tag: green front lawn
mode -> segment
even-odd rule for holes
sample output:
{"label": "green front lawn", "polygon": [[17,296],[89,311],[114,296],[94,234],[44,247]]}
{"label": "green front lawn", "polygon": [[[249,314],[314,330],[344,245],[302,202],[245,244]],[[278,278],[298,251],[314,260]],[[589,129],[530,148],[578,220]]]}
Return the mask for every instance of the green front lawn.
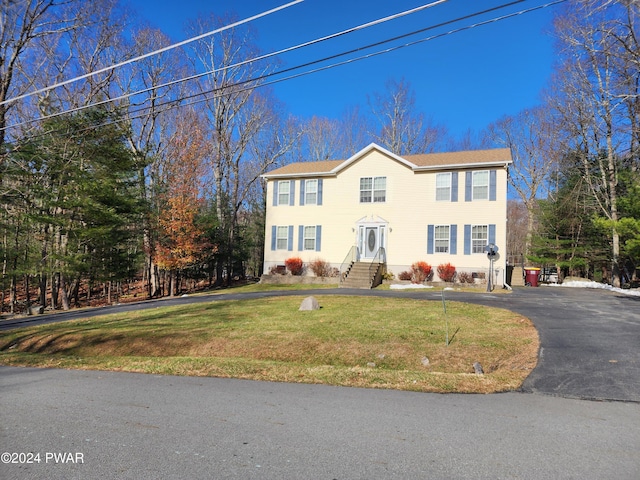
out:
{"label": "green front lawn", "polygon": [[[437,392],[493,392],[517,389],[536,364],[538,345],[537,332],[529,320],[510,311],[456,302],[446,302],[450,344],[446,345],[446,325],[442,302],[406,299],[329,295],[316,297],[322,308],[316,311],[299,311],[303,296],[231,301],[226,300],[186,306],[158,308],[4,332],[0,338],[0,364],[11,365],[126,371],[161,374],[227,377],[261,380],[310,383]],[[479,362],[485,370],[485,375],[475,375],[473,362]]]}

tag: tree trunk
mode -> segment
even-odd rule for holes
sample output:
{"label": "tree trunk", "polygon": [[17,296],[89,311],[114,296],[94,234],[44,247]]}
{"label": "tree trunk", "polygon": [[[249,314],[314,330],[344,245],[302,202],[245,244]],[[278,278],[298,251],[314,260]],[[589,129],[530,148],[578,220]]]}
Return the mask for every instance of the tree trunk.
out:
{"label": "tree trunk", "polygon": [[31,303],[30,288],[29,275],[25,274],[24,280],[25,286],[25,298],[26,304],[27,314],[31,314]]}
{"label": "tree trunk", "polygon": [[39,285],[39,291],[40,305],[44,308],[46,308],[47,301],[46,297],[47,291],[47,276],[43,273],[40,274]]}
{"label": "tree trunk", "polygon": [[175,269],[171,269],[170,271],[169,286],[169,294],[171,297],[176,296],[177,292],[177,270]]}
{"label": "tree trunk", "polygon": [[75,279],[71,289],[71,296],[73,300],[75,307],[79,307],[80,305],[79,297],[80,283],[81,283],[79,278]]}
{"label": "tree trunk", "polygon": [[53,310],[57,310],[58,306],[58,296],[60,284],[59,279],[59,273],[54,273],[56,274],[52,274],[51,289],[51,305]]}
{"label": "tree trunk", "polygon": [[17,283],[16,276],[12,274],[11,278],[10,293],[10,313],[12,314],[16,313],[15,311],[15,307],[17,300]]}
{"label": "tree trunk", "polygon": [[60,283],[61,301],[62,307],[64,311],[68,311],[70,309],[70,305],[68,287],[66,278],[64,274],[60,274]]}

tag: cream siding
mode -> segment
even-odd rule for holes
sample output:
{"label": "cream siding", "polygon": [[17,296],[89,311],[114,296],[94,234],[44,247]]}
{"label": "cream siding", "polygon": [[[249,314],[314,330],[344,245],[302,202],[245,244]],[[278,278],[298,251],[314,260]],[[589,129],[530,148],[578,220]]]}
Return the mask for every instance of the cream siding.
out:
{"label": "cream siding", "polygon": [[[339,268],[351,248],[358,241],[358,221],[386,224],[386,249],[388,270],[396,274],[408,269],[412,263],[423,259],[435,268],[442,263],[451,263],[460,271],[485,271],[490,266],[486,254],[464,255],[464,225],[495,225],[496,241],[500,254],[494,264],[498,271],[498,283],[502,283],[502,276],[505,268],[506,230],[507,171],[505,166],[476,167],[469,169],[454,169],[443,167],[439,170],[415,171],[406,163],[399,161],[382,149],[368,149],[359,157],[352,158],[344,167],[336,169],[328,177],[310,174],[306,177],[295,177],[295,201],[293,206],[286,205],[272,206],[273,190],[276,179],[268,179],[265,251],[265,274],[272,266],[282,265],[287,258],[298,255],[306,263],[320,258]],[[465,201],[465,171],[496,170],[496,201],[485,200]],[[457,225],[457,253],[427,253],[428,225]],[[361,177],[386,177],[386,201],[382,203],[360,203],[360,181]],[[437,172],[458,172],[458,202],[436,201],[436,176]],[[300,205],[300,178],[322,178],[322,205]],[[321,225],[321,251],[298,251],[300,225]],[[293,225],[293,250],[272,250],[272,226]]]}

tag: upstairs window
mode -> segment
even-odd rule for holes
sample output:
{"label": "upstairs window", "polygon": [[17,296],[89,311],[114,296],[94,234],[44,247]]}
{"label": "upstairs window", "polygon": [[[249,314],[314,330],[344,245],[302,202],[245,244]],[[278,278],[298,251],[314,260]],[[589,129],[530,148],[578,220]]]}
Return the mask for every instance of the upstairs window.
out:
{"label": "upstairs window", "polygon": [[379,203],[386,202],[386,177],[364,177],[360,179],[360,203]]}
{"label": "upstairs window", "polygon": [[288,181],[278,181],[278,205],[289,205],[290,201],[290,188],[291,182],[287,180]]}
{"label": "upstairs window", "polygon": [[451,198],[451,173],[440,173],[436,175],[436,201],[449,201]]}
{"label": "upstairs window", "polygon": [[472,178],[472,200],[489,200],[489,171],[474,171]]}
{"label": "upstairs window", "polygon": [[304,189],[305,187],[304,195],[305,193],[304,204],[307,205],[313,205],[317,204],[318,190],[318,180],[312,179],[314,180],[305,180],[305,184]]}

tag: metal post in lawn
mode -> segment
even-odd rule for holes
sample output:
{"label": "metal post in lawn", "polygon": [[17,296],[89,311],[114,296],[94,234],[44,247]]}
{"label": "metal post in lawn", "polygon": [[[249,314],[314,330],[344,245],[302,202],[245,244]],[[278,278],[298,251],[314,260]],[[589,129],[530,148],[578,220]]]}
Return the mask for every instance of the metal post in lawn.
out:
{"label": "metal post in lawn", "polygon": [[499,249],[497,245],[492,243],[487,245],[484,249],[487,253],[487,256],[490,262],[489,271],[489,276],[487,286],[487,292],[491,292],[493,288],[492,282],[493,272],[493,263]]}
{"label": "metal post in lawn", "polygon": [[445,319],[446,337],[446,346],[450,345],[449,344],[449,335],[448,322],[446,306],[445,295],[445,291],[443,288],[442,293],[442,299],[444,315]]}

